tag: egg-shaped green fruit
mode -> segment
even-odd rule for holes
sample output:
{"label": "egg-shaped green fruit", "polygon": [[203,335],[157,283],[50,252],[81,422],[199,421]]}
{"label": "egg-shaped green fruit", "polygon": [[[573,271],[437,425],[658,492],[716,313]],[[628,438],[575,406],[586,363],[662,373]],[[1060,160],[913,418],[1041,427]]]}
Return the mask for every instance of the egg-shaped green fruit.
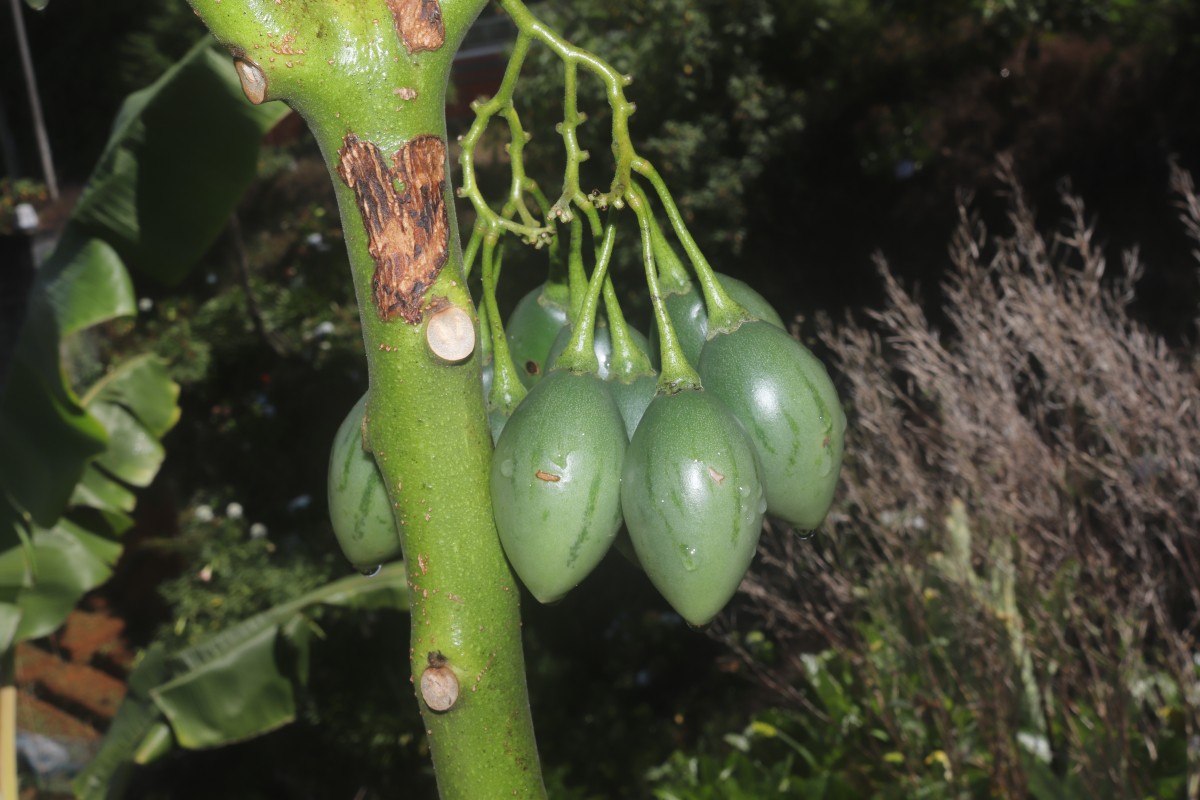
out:
{"label": "egg-shaped green fruit", "polygon": [[[708,335],[708,319],[702,295],[697,284],[693,281],[688,284],[686,289],[665,295],[664,301],[683,352],[689,363],[695,365]],[[750,315],[781,329],[785,328],[781,318],[768,301],[748,284],[734,277],[720,273],[714,273],[718,282],[733,299],[745,308]],[[651,328],[649,352],[657,364],[659,354],[659,332],[656,325]]]}
{"label": "egg-shaped green fruit", "polygon": [[522,382],[528,387],[538,381],[548,369],[547,357],[556,337],[568,322],[568,310],[565,304],[555,301],[546,292],[547,285],[543,284],[526,294],[516,305],[505,326],[506,337],[511,356]]}
{"label": "egg-shaped green fruit", "polygon": [[805,531],[813,529],[823,520],[831,504],[842,460],[846,418],[825,367],[810,351],[785,332],[764,322],[749,322],[730,333],[715,336],[705,344],[697,368],[706,391],[720,398],[743,424],[757,450],[763,469],[763,482],[769,513]]}
{"label": "egg-shaped green fruit", "polygon": [[647,409],[629,445],[622,474],[621,497],[624,518],[639,561],[651,581],[668,602],[689,623],[700,626],[710,621],[732,597],[755,553],[765,507],[754,448],[740,424],[717,398],[702,390],[685,390],[672,395],[657,395]]}
{"label": "egg-shaped green fruit", "polygon": [[621,415],[605,383],[595,376],[555,369],[533,386],[506,424],[496,444],[490,476],[494,517],[504,550],[519,578],[540,602],[554,602],[583,580],[603,558],[620,527],[620,478],[627,438]]}
{"label": "egg-shaped green fruit", "polygon": [[379,565],[402,556],[401,545],[382,477],[372,454],[363,449],[362,429],[367,400],[365,393],[351,410],[335,434],[329,462],[328,481],[328,504],[333,529],[341,550],[349,562],[360,572],[371,574]]}

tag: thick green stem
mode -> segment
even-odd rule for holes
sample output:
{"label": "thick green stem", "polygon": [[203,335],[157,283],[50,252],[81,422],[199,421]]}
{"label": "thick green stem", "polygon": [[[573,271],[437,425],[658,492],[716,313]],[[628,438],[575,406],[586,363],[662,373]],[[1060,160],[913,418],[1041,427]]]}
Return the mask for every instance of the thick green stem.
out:
{"label": "thick green stem", "polygon": [[[481,388],[480,349],[474,340],[475,314],[465,281],[448,175],[444,110],[445,89],[454,52],[485,0],[402,0],[309,0],[303,4],[273,0],[190,0],[205,22],[239,59],[239,72],[251,100],[284,99],[301,113],[311,127],[333,176],[362,320],[370,378],[367,435],[391,497],[405,550],[411,598],[411,667],[442,798],[544,797],[526,690],[516,581],[502,552],[492,516],[488,481],[492,448]],[[460,336],[447,349],[433,332],[444,328]]]}

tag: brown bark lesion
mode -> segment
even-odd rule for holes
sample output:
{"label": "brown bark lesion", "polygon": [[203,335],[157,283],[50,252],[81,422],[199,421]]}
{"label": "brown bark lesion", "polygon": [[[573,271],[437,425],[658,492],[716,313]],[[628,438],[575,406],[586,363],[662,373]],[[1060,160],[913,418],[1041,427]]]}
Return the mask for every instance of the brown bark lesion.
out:
{"label": "brown bark lesion", "polygon": [[449,236],[449,223],[444,194],[446,149],[444,141],[436,135],[422,135],[406,143],[393,157],[393,167],[388,167],[383,154],[375,144],[348,133],[339,152],[338,174],[354,192],[368,237],[368,250],[376,265],[372,281],[374,301],[381,319],[389,322],[398,316],[413,325],[421,321],[425,292],[436,280],[447,260]]}
{"label": "brown bark lesion", "polygon": [[445,42],[445,32],[439,0],[386,0],[395,22],[396,30],[409,54],[439,50]]}

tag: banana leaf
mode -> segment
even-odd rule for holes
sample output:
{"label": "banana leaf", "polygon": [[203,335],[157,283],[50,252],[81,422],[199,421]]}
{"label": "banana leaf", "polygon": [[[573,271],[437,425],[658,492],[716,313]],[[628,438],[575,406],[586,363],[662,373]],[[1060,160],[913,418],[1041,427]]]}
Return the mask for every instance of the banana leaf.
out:
{"label": "banana leaf", "polygon": [[408,610],[408,593],[404,563],[392,563],[372,577],[349,576],[245,620],[190,647],[168,655],[159,644],[151,647],[130,677],[129,691],[96,757],[72,784],[80,800],[118,799],[134,764],[145,763],[168,752],[171,745],[192,749],[219,747],[264,734],[294,721],[297,711],[296,694],[308,681],[308,654],[317,638],[307,634],[313,628],[308,613],[314,606],[329,605],[359,609],[384,608]]}

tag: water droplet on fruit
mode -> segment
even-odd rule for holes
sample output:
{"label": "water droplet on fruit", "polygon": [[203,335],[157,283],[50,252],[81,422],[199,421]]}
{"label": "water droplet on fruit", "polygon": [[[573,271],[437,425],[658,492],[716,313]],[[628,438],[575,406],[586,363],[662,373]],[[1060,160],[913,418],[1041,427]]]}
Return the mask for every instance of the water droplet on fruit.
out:
{"label": "water droplet on fruit", "polygon": [[796,537],[801,540],[808,540],[812,538],[815,532],[814,530],[796,530]]}
{"label": "water droplet on fruit", "polygon": [[767,509],[767,502],[764,496],[760,493],[757,511],[760,514],[764,514]]}
{"label": "water droplet on fruit", "polygon": [[751,494],[751,490],[749,486],[742,485],[738,487],[739,495],[743,498],[749,498]]}
{"label": "water droplet on fruit", "polygon": [[514,466],[511,459],[505,459],[500,466],[500,473],[506,478],[511,478],[514,471]]}
{"label": "water droplet on fruit", "polygon": [[380,573],[382,569],[382,565],[375,565],[374,567],[360,568],[359,571],[364,577],[374,577]]}
{"label": "water droplet on fruit", "polygon": [[818,472],[822,477],[827,476],[832,472],[833,466],[833,460],[828,448],[822,450],[820,461],[818,465]]}
{"label": "water droplet on fruit", "polygon": [[682,561],[684,566],[687,571],[691,572],[696,570],[698,566],[694,557],[695,557],[697,551],[695,547],[691,547],[681,546],[681,549],[683,557]]}

